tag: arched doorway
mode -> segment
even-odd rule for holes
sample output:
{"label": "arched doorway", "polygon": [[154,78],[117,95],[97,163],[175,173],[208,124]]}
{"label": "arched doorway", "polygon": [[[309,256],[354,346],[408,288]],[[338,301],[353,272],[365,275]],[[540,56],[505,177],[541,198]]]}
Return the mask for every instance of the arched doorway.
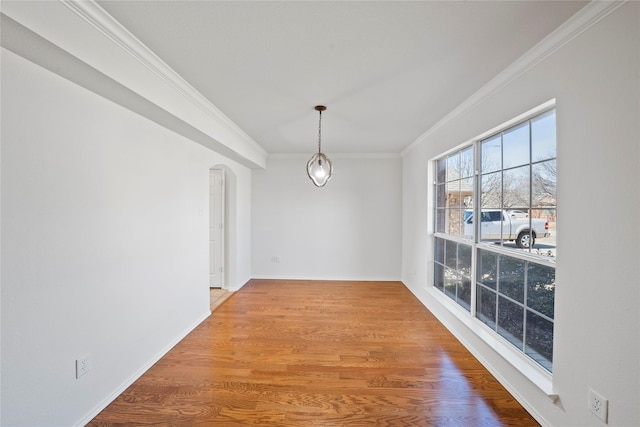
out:
{"label": "arched doorway", "polygon": [[224,170],[216,168],[209,169],[209,276],[209,287],[223,289],[225,282],[225,221],[225,175]]}
{"label": "arched doorway", "polygon": [[209,169],[209,242],[210,248],[209,259],[210,269],[209,286],[227,290],[234,287],[237,275],[236,268],[236,239],[237,215],[236,174],[228,166],[221,164],[216,164]]}

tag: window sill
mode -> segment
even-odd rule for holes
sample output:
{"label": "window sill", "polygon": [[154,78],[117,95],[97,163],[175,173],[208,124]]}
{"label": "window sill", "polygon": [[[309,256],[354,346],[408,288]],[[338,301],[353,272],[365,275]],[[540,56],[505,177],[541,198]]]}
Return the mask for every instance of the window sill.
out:
{"label": "window sill", "polygon": [[[513,345],[492,331],[479,320],[474,317],[440,291],[431,286],[426,290],[433,298],[441,304],[461,322],[473,333],[481,339],[499,355],[516,369],[554,403],[559,396],[553,392],[553,388],[552,375],[532,361],[523,353],[519,352]],[[503,378],[500,374],[491,369],[491,365],[471,347],[467,345],[466,340],[457,335],[456,336],[473,354],[477,358],[490,370],[493,375],[499,378]]]}

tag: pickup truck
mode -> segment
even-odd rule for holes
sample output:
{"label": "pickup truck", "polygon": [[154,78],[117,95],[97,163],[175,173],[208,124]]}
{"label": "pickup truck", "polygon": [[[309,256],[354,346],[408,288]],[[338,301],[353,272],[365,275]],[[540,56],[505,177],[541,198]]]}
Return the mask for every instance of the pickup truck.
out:
{"label": "pickup truck", "polygon": [[[530,218],[513,218],[505,211],[497,209],[483,209],[481,213],[480,236],[480,241],[514,241],[519,248],[527,249],[533,246],[536,238],[550,237],[548,221],[544,219]],[[466,218],[464,221],[464,234],[468,236],[473,236],[474,225],[473,222],[473,212],[465,214]]]}

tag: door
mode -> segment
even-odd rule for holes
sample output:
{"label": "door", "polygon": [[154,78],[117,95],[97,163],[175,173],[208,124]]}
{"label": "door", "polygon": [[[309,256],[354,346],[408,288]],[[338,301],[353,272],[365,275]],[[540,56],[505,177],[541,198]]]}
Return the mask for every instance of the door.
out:
{"label": "door", "polygon": [[215,288],[224,288],[224,229],[224,214],[225,210],[224,205],[224,171],[217,169],[210,169],[210,187],[209,226],[210,260],[210,287]]}

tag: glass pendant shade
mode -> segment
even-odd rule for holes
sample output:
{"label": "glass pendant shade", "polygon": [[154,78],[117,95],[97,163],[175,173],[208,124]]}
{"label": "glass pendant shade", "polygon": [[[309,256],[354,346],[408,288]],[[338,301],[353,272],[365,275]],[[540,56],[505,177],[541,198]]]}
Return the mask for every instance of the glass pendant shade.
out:
{"label": "glass pendant shade", "polygon": [[314,154],[307,164],[307,173],[310,178],[317,187],[322,187],[328,182],[332,174],[332,164],[329,158],[324,153],[319,152]]}
{"label": "glass pendant shade", "polygon": [[322,105],[318,105],[314,109],[319,112],[318,131],[318,152],[314,154],[307,164],[307,173],[310,178],[317,187],[323,187],[328,182],[332,175],[332,164],[328,157],[321,152],[321,134],[322,112],[326,110],[326,107]]}

